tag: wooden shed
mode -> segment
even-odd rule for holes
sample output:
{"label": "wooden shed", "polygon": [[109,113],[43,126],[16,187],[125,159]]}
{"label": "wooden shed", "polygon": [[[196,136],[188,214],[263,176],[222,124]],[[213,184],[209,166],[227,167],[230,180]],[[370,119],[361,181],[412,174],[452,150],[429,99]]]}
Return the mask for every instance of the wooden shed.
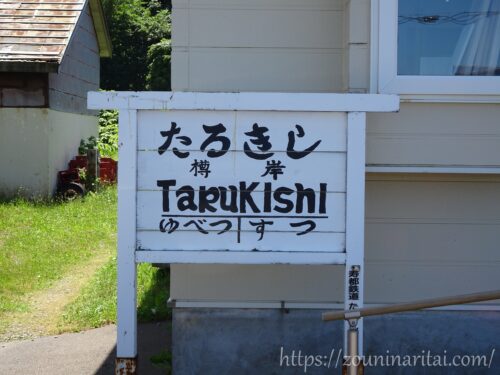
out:
{"label": "wooden shed", "polygon": [[38,195],[49,196],[55,191],[57,171],[65,168],[67,162],[76,152],[80,139],[97,134],[97,120],[95,113],[87,110],[86,100],[87,92],[99,89],[100,57],[111,57],[111,45],[100,0],[1,0],[0,6],[0,194],[7,195],[21,193],[28,196]]}

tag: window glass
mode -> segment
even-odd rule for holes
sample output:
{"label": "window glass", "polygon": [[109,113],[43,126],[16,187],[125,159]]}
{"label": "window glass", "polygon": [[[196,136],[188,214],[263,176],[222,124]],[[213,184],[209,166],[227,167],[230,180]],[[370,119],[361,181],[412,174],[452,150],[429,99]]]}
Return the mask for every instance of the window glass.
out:
{"label": "window glass", "polygon": [[398,5],[398,75],[451,76],[500,76],[500,0],[399,0]]}

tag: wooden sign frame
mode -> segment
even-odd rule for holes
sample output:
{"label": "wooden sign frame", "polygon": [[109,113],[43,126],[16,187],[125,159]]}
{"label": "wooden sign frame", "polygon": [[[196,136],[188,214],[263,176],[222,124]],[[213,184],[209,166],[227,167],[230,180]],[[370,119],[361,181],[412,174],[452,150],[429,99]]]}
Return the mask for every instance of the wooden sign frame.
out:
{"label": "wooden sign frame", "polygon": [[[88,100],[89,109],[119,109],[118,221],[118,298],[117,359],[135,359],[137,354],[136,285],[137,278],[136,269],[137,263],[263,264],[332,264],[345,265],[345,310],[363,307],[364,285],[364,214],[365,186],[365,140],[366,112],[394,112],[399,110],[399,97],[391,95],[348,94],[262,93],[202,93],[180,92],[90,92]],[[147,110],[174,111],[223,111],[296,112],[341,112],[347,115],[346,141],[347,151],[346,161],[345,252],[292,252],[254,251],[238,252],[236,257],[231,251],[184,250],[174,251],[152,251],[139,247],[137,241],[138,132],[138,112]],[[358,326],[362,334],[362,321]]]}

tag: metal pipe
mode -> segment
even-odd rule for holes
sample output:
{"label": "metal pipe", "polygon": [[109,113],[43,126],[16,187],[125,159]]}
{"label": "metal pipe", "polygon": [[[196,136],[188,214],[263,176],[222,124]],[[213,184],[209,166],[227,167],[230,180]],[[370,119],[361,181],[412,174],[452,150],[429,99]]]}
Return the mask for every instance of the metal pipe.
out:
{"label": "metal pipe", "polygon": [[[454,305],[483,301],[500,299],[500,290],[496,290],[492,291],[453,296],[422,300],[406,303],[384,306],[363,308],[355,311],[359,313],[359,317],[363,317],[402,312],[413,311],[430,308],[443,306]],[[349,319],[348,314],[354,312],[352,311],[334,311],[330,312],[322,313],[322,321],[328,321]]]}
{"label": "metal pipe", "polygon": [[358,345],[359,347],[358,340],[358,334],[359,332],[356,326],[357,320],[352,325],[349,321],[350,327],[348,333],[348,351],[347,374],[350,375],[358,375],[358,369],[360,361],[359,354]]}

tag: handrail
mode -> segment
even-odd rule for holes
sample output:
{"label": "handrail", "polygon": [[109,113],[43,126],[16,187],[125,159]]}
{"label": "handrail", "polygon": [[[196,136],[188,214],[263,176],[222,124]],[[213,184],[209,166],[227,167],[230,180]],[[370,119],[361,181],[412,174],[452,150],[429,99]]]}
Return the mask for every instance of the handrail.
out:
{"label": "handrail", "polygon": [[444,306],[500,299],[500,290],[453,296],[428,299],[406,303],[397,304],[385,306],[364,308],[347,311],[337,311],[327,312],[322,314],[322,320],[325,321],[342,320],[357,319],[363,317],[386,314],[413,311],[430,308]]}

